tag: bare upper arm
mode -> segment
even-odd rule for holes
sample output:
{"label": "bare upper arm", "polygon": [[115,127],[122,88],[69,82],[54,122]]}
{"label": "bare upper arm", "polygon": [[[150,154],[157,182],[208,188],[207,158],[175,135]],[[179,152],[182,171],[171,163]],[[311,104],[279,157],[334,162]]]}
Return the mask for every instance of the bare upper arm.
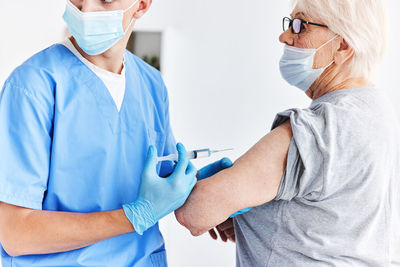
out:
{"label": "bare upper arm", "polygon": [[[292,136],[292,130],[289,122],[286,122],[266,135],[247,152],[235,162],[234,166],[230,171],[234,179],[234,190],[239,193],[236,198],[238,208],[252,207],[261,205],[272,200],[276,197],[286,167],[288,151]],[[239,194],[242,190],[246,193]]]}
{"label": "bare upper arm", "polygon": [[286,166],[287,156],[292,134],[290,123],[286,122],[266,135],[247,152],[235,162],[233,166],[207,179],[200,181],[195,187],[184,206],[176,212],[177,220],[186,227],[195,235],[201,234],[224,221],[233,213],[244,208],[257,206],[272,200],[276,197]]}

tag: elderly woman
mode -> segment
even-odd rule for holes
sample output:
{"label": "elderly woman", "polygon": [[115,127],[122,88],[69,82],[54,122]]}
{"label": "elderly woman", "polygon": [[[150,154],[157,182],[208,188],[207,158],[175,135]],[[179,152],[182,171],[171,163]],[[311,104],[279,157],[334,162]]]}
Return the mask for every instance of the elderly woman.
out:
{"label": "elderly woman", "polygon": [[[376,65],[381,61],[385,48],[385,22],[384,2],[380,0],[298,0],[290,18],[284,18],[284,33],[279,37],[284,46],[284,53],[280,62],[280,69],[283,77],[286,81],[304,91],[313,101],[307,109],[291,109],[278,114],[269,133],[235,163],[233,167],[221,171],[209,178],[198,182],[185,205],[175,212],[178,220],[196,236],[216,226],[223,240],[237,240],[237,266],[393,266],[400,263],[393,258],[399,253],[400,173],[400,128],[393,110],[381,90],[373,86],[373,76]],[[247,207],[256,207],[249,212],[227,220],[229,214]]]}

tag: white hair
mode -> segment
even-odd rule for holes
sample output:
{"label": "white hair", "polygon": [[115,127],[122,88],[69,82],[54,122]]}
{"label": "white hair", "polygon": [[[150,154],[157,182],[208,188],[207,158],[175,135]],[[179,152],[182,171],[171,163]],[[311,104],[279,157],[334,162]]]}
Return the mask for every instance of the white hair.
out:
{"label": "white hair", "polygon": [[334,32],[342,37],[354,51],[354,55],[349,65],[350,76],[358,77],[362,77],[371,82],[373,78],[377,67],[382,60],[386,50],[387,40],[387,21],[386,4],[385,0],[294,0],[293,3],[298,9],[314,19],[320,20]]}

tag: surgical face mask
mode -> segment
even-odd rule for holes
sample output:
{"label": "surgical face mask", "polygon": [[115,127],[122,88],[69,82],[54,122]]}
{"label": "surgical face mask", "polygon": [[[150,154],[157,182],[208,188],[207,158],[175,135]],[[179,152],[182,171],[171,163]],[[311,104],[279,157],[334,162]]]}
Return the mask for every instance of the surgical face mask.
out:
{"label": "surgical face mask", "polygon": [[283,55],[280,61],[280,71],[282,76],[289,84],[298,88],[305,92],[306,92],[324,71],[327,68],[331,65],[335,61],[333,61],[325,67],[317,69],[313,69],[313,64],[315,55],[318,50],[322,48],[336,38],[339,35],[336,35],[320,47],[316,49],[309,49],[299,48],[291,46],[285,45]]}
{"label": "surgical face mask", "polygon": [[[67,6],[63,18],[67,25],[70,32],[77,42],[80,48],[86,53],[90,55],[97,55],[103,53],[117,43],[120,39],[124,37],[127,31],[124,31],[123,26],[123,19],[124,13],[133,7],[139,0],[135,0],[131,6],[124,10],[89,12],[82,12],[69,0],[67,0]],[[128,30],[134,21],[133,18],[126,30]]]}

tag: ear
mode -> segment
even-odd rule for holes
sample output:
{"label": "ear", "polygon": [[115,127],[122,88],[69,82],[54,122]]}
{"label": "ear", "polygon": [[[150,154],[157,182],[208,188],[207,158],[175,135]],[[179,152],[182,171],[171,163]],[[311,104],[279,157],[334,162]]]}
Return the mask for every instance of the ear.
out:
{"label": "ear", "polygon": [[340,65],[342,65],[348,61],[353,57],[354,53],[353,47],[352,49],[343,37],[342,39],[341,37],[340,45],[337,51],[335,52],[334,59],[335,64]]}
{"label": "ear", "polygon": [[140,19],[147,11],[150,7],[152,3],[152,0],[139,0],[139,7],[135,13],[134,16],[135,19]]}

